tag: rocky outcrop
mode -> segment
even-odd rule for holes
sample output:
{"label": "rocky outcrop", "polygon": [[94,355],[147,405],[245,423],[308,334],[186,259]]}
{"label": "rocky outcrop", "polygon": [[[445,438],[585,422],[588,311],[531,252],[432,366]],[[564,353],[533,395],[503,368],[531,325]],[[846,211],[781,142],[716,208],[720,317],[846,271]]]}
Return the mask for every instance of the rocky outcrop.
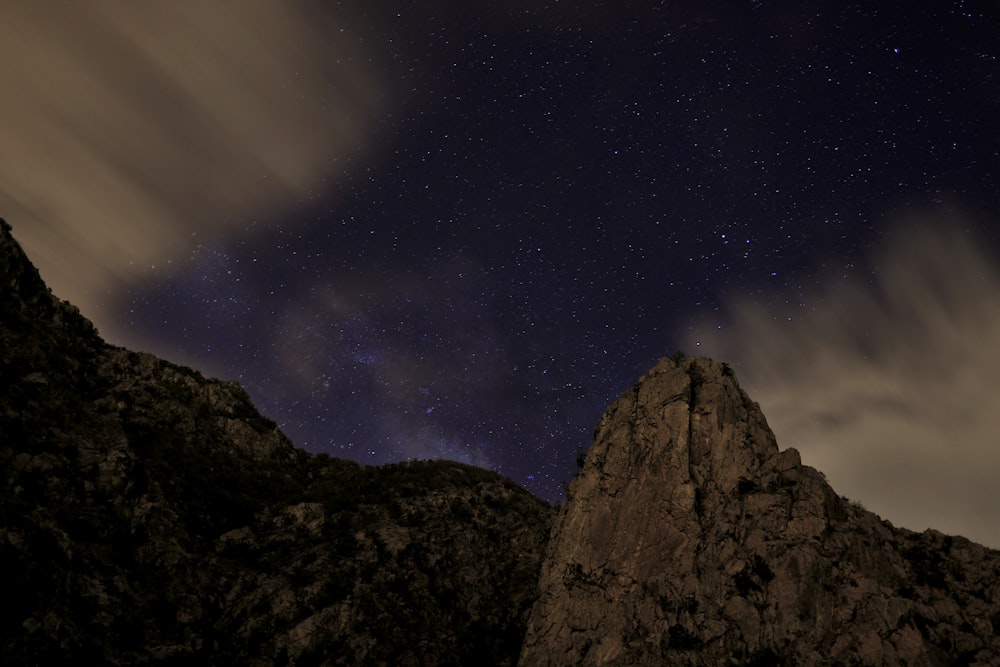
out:
{"label": "rocky outcrop", "polygon": [[372,468],[295,449],[274,423],[259,414],[238,384],[206,379],[198,373],[153,357],[108,346],[74,307],[53,297],[0,220],[0,567],[6,576],[0,614],[0,665],[70,664],[411,665],[514,664],[521,646],[553,509],[498,474],[450,462],[416,462]]}
{"label": "rocky outcrop", "polygon": [[220,382],[148,355],[108,346],[74,307],[53,297],[0,220],[0,564],[6,578],[0,610],[0,665],[70,664],[415,665],[747,665],[1000,665],[1000,554],[960,538],[898,529],[835,493],[793,450],[779,451],[764,418],[723,363],[691,359],[664,360],[607,411],[560,513],[495,473],[450,462],[416,462],[373,468],[297,450],[235,383]]}
{"label": "rocky outcrop", "polygon": [[780,451],[757,405],[749,400],[726,365],[703,359],[665,359],[607,410],[553,531],[520,663],[526,667],[541,665],[994,665],[1000,663],[1000,554],[961,538],[896,529],[865,509],[838,496],[815,469],[802,465],[795,449]]}

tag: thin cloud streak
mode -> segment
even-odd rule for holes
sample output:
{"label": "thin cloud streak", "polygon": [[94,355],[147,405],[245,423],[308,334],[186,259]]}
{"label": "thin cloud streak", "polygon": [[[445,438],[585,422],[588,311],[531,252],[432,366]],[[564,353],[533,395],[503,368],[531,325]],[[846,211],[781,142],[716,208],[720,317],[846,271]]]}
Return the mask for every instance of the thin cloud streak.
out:
{"label": "thin cloud streak", "polygon": [[98,307],[113,292],[145,270],[179,256],[200,241],[297,204],[342,166],[337,162],[361,151],[369,124],[382,106],[380,82],[344,23],[317,4],[257,0],[204,3],[137,3],[126,0],[108,0],[98,3],[9,3],[0,12],[0,89],[5,91],[0,110],[0,210],[56,295],[75,303],[100,326],[108,325]]}
{"label": "thin cloud streak", "polygon": [[[729,304],[727,322],[705,323],[693,330],[687,342],[688,349],[734,364],[747,391],[760,403],[782,447],[797,447],[806,463],[825,473],[836,490],[899,525],[916,530],[931,528],[962,535],[996,548],[1000,547],[1000,384],[1000,269],[977,249],[973,239],[954,225],[907,220],[872,262],[874,281],[828,276],[813,293],[775,295],[770,305],[746,296]],[[772,304],[792,303],[791,310],[784,311]]]}
{"label": "thin cloud streak", "polygon": [[[326,283],[305,283],[296,290],[306,298],[282,307],[273,319],[274,329],[261,333],[273,355],[273,375],[283,375],[282,385],[269,387],[266,399],[283,404],[306,403],[329,425],[319,430],[315,424],[286,424],[282,426],[299,445],[330,451],[352,451],[362,462],[380,464],[403,458],[447,458],[499,471],[500,459],[489,452],[491,443],[483,442],[462,427],[468,414],[486,413],[498,402],[495,385],[480,378],[501,378],[513,363],[508,350],[495,341],[500,341],[499,323],[472,304],[483,270],[471,258],[459,255],[418,276],[402,272],[381,271],[377,277],[358,276],[348,272],[331,275]],[[454,323],[446,334],[437,333],[434,327],[446,314]],[[465,275],[462,285],[446,286],[450,276]],[[367,410],[377,404],[375,420]]]}

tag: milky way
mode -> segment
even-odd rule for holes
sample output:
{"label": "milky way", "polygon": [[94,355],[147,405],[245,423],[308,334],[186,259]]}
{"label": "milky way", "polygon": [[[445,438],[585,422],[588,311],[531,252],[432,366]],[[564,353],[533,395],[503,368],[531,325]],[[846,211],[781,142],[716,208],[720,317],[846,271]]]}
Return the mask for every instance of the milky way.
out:
{"label": "milky way", "polygon": [[[998,511],[978,480],[1000,475],[992,423],[980,418],[998,398],[963,368],[994,368],[989,325],[969,315],[996,298],[1000,91],[996,3],[884,4],[733,2],[680,7],[649,2],[643,10],[521,2],[476,9],[459,2],[298,4],[258,1],[252,11],[227,6],[211,16],[174,12],[162,33],[128,3],[107,14],[41,12],[2,22],[0,82],[19,91],[17,104],[3,108],[0,207],[57,293],[78,302],[108,338],[244,383],[257,403],[300,446],[369,463],[432,457],[454,458],[498,470],[542,496],[557,501],[604,408],[657,360],[677,349],[726,357],[761,402],[783,445],[802,448],[805,462],[827,470],[837,489],[910,528],[953,530],[1000,547]],[[922,409],[928,385],[935,385],[935,433],[963,440],[944,473],[930,438],[921,438],[901,469],[906,411]],[[907,501],[933,483],[933,495],[959,499],[934,516],[906,511]],[[900,371],[927,350],[951,350],[954,361]],[[853,338],[865,318],[884,333],[863,345]],[[53,94],[84,77],[77,105]],[[900,243],[915,213],[920,213],[919,243]],[[841,444],[868,428],[864,447]],[[980,266],[978,277],[949,265]]]}

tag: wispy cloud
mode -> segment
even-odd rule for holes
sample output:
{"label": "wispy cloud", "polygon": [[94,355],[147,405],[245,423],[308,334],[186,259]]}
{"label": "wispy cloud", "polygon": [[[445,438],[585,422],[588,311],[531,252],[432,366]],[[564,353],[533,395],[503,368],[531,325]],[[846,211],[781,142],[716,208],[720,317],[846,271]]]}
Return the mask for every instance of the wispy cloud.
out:
{"label": "wispy cloud", "polygon": [[1000,548],[1000,344],[1000,269],[976,247],[975,240],[954,220],[905,220],[871,261],[870,278],[820,275],[815,289],[735,299],[728,307],[725,321],[701,323],[689,336],[688,349],[733,363],[750,395],[760,403],[782,447],[799,448],[805,462],[826,473],[835,489],[903,527],[919,530],[931,527]]}
{"label": "wispy cloud", "polygon": [[[273,355],[272,376],[283,376],[282,388],[269,387],[268,397],[286,403],[303,402],[335,425],[289,424],[284,428],[297,443],[335,453],[347,450],[364,462],[383,463],[401,458],[447,458],[496,470],[499,458],[489,452],[498,443],[485,441],[478,422],[488,421],[503,389],[495,384],[513,365],[496,317],[475,301],[483,290],[484,270],[473,259],[459,254],[417,274],[385,269],[369,276],[340,271],[319,282],[305,281],[297,291],[304,298],[280,305],[270,330],[257,332]],[[458,275],[463,277],[459,283],[447,282]]]}
{"label": "wispy cloud", "polygon": [[0,11],[0,126],[0,210],[54,291],[100,321],[98,307],[105,294],[150,266],[182,253],[197,241],[295,204],[343,166],[337,162],[362,148],[369,122],[379,109],[380,84],[358,42],[340,19],[318,4],[255,0],[202,3],[140,3],[118,0],[95,3],[9,2]]}

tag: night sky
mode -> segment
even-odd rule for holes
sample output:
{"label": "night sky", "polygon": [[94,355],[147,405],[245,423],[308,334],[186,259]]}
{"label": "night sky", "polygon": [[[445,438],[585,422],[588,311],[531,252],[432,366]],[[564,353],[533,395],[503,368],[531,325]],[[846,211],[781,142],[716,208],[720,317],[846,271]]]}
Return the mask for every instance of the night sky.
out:
{"label": "night sky", "polygon": [[109,340],[239,382],[299,447],[367,463],[445,457],[497,470],[549,501],[559,501],[605,407],[660,358],[678,350],[728,361],[767,416],[782,448],[795,447],[844,494],[908,529],[934,527],[1000,548],[1000,69],[1000,4],[993,2],[541,2],[229,1],[189,3],[110,1],[99,3],[5,3],[0,13],[0,210],[56,294],[77,304]]}

